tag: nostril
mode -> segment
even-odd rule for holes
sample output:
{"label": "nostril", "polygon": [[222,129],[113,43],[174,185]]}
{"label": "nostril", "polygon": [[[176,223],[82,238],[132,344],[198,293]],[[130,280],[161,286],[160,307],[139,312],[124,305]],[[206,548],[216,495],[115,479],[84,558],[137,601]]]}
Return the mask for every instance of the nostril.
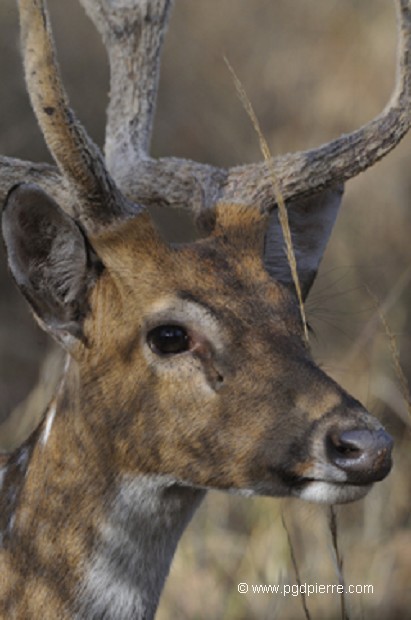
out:
{"label": "nostril", "polygon": [[326,449],[329,460],[335,465],[347,473],[349,481],[360,484],[370,483],[384,478],[391,469],[391,454],[393,441],[390,435],[383,429],[375,430],[365,429],[345,430],[341,432],[335,429],[326,434]]}
{"label": "nostril", "polygon": [[346,459],[359,458],[362,449],[358,441],[353,440],[351,437],[347,437],[347,432],[340,435],[337,433],[332,433],[330,437],[331,444],[336,454]]}

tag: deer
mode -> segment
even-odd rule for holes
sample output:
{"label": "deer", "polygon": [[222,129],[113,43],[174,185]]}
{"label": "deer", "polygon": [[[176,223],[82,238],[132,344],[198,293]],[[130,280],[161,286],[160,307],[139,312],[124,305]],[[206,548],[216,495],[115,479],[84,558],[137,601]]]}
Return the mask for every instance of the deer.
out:
{"label": "deer", "polygon": [[[307,299],[342,201],[343,184],[391,152],[410,127],[411,19],[409,0],[396,0],[399,29],[398,75],[391,101],[380,115],[362,127],[317,148],[227,170],[178,158],[153,159],[149,154],[163,40],[172,5],[171,0],[80,0],[108,48],[111,80],[104,155],[93,142],[71,108],[61,79],[45,0],[18,0],[25,79],[33,110],[57,166],[0,158],[0,192],[4,201],[2,231],[10,272],[39,324],[65,349],[67,359],[60,385],[36,429],[18,449],[1,457],[0,494],[0,617],[22,619],[153,619],[179,538],[210,488],[251,496],[292,497],[331,505],[361,499],[391,471],[393,441],[381,423],[313,361],[305,334],[300,305],[286,252],[272,181],[273,169],[286,204],[303,301]],[[161,224],[158,210],[182,211],[194,229],[192,238],[176,243]]]}

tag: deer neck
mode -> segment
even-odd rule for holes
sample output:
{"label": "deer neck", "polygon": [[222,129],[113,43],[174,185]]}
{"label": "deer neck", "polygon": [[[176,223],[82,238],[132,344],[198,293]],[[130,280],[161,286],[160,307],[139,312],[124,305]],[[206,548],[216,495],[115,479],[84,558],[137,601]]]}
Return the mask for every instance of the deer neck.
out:
{"label": "deer neck", "polygon": [[205,492],[178,486],[166,477],[126,476],[119,480],[116,494],[101,523],[93,553],[89,560],[85,576],[85,585],[81,595],[81,618],[100,618],[107,617],[113,620],[128,618],[148,619],[154,616],[162,589],[178,542],[192,515],[203,497]]}
{"label": "deer neck", "polygon": [[[82,394],[77,399],[69,398],[70,382],[66,380],[56,401],[46,414],[41,428],[36,431],[34,445],[29,441],[21,450],[25,456],[25,471],[18,471],[21,487],[14,495],[16,502],[13,513],[7,524],[7,539],[3,548],[11,557],[21,541],[27,538],[27,559],[34,574],[50,575],[50,591],[56,592],[51,579],[63,574],[69,589],[63,596],[69,605],[57,610],[61,618],[97,619],[152,618],[178,542],[187,524],[204,496],[204,491],[182,486],[170,477],[137,473],[120,473],[115,470],[107,442],[102,441],[101,450],[97,444],[98,430],[87,422],[85,412],[81,412]],[[11,474],[3,471],[3,487],[16,483],[16,467],[12,466]],[[43,548],[47,551],[34,554],[29,550]],[[87,429],[95,434],[94,441],[90,440]],[[15,461],[21,464],[21,459],[16,452]]]}

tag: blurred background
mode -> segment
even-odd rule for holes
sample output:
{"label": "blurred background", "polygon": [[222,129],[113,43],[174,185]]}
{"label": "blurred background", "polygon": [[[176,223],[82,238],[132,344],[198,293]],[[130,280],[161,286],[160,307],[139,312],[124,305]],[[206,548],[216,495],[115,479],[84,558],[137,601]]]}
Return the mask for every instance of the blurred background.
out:
{"label": "blurred background", "polygon": [[[172,155],[227,166],[261,160],[257,137],[238,99],[222,56],[227,55],[252,101],[273,154],[310,148],[360,126],[384,109],[393,87],[395,74],[396,27],[394,4],[388,0],[176,0],[164,50],[159,98],[152,152],[154,156]],[[388,158],[347,184],[343,208],[307,306],[315,357],[330,374],[380,418],[396,440],[394,469],[388,479],[376,486],[364,501],[336,509],[345,584],[373,585],[373,593],[345,596],[346,618],[411,618],[411,467],[410,406],[406,388],[411,368],[410,326],[411,276],[411,137],[406,138]],[[237,584],[294,584],[297,580],[291,557],[293,552],[302,583],[335,584],[340,578],[328,524],[329,509],[300,502],[268,499],[246,499],[210,492],[180,544],[158,613],[158,619],[296,619],[306,617],[300,597],[265,594],[238,594]],[[0,421],[0,445],[5,446],[25,430],[15,425],[28,397],[32,410],[41,411],[58,374],[56,358],[45,367],[43,363],[53,346],[36,327],[8,275],[1,247],[0,264]],[[105,53],[97,34],[76,2],[49,1],[64,79],[75,109],[97,143],[103,144],[108,75]],[[0,7],[0,154],[38,161],[50,161],[30,108],[24,87],[20,62],[16,8],[13,0],[2,0]],[[343,618],[340,597],[331,594],[310,596],[306,602],[312,618]],[[43,389],[32,392],[41,372]],[[291,547],[283,523],[283,517],[290,533]]]}

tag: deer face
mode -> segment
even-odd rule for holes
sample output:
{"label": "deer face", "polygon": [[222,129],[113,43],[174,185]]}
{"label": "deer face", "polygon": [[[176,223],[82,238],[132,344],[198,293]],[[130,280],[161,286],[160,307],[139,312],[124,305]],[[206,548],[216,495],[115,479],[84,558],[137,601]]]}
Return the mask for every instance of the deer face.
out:
{"label": "deer face", "polygon": [[[12,193],[5,214],[4,232],[13,274],[43,324],[67,347],[78,365],[80,400],[87,402],[87,423],[103,430],[96,435],[109,444],[118,469],[125,473],[163,474],[188,485],[276,496],[291,495],[322,502],[346,502],[363,496],[374,482],[386,476],[390,469],[391,440],[378,421],[315,365],[305,342],[297,300],[291,286],[268,275],[261,255],[268,222],[257,210],[226,205],[217,208],[214,231],[207,239],[173,248],[162,242],[147,215],[142,214],[87,240],[75,224],[41,191],[21,188]],[[42,230],[38,245],[29,237]]]}

